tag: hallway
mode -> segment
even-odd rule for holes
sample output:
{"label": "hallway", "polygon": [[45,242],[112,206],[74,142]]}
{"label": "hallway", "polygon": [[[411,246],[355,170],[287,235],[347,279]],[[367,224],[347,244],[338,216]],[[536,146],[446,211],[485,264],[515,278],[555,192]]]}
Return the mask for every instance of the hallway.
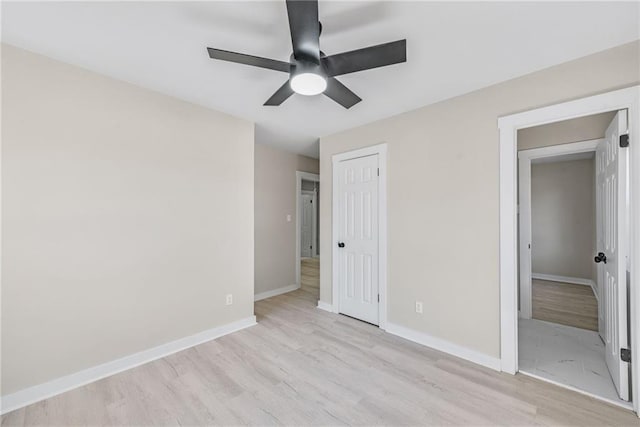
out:
{"label": "hallway", "polygon": [[301,288],[307,292],[315,295],[317,301],[319,298],[319,281],[320,258],[301,258]]}

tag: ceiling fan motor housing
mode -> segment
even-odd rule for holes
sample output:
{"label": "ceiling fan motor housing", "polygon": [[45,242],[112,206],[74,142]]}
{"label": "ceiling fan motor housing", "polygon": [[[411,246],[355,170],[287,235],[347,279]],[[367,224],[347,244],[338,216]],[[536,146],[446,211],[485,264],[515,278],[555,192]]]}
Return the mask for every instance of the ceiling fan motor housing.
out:
{"label": "ceiling fan motor housing", "polygon": [[319,65],[312,60],[301,59],[299,60],[295,58],[293,53],[290,58],[290,77],[301,74],[306,73],[310,73],[319,75],[327,79],[327,72],[321,60]]}

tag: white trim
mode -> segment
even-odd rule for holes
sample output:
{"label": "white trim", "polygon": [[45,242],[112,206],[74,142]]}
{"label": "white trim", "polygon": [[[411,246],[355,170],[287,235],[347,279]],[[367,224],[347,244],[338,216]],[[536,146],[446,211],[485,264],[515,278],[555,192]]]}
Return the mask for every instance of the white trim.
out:
{"label": "white trim", "polygon": [[319,222],[320,218],[319,203],[319,181],[313,190],[314,194],[314,199],[313,203],[314,205],[313,228],[312,238],[313,242],[313,249],[312,258],[320,258],[319,231]]}
{"label": "white trim", "polygon": [[387,322],[386,332],[434,349],[460,358],[500,372],[501,363],[499,358],[490,356],[485,354],[424,333],[389,322]]}
{"label": "white trim", "polygon": [[[517,299],[517,278],[518,268],[516,256],[517,242],[517,197],[516,193],[517,131],[524,128],[605,112],[627,109],[629,117],[628,123],[630,139],[629,154],[631,170],[630,169],[631,218],[640,218],[640,85],[628,88],[498,118],[500,141],[500,280],[501,370],[514,374],[517,370],[517,324],[518,320]],[[630,297],[630,325],[632,364],[632,394],[635,398],[633,404],[635,412],[640,414],[640,361],[640,222],[630,223],[630,258],[631,270]]]}
{"label": "white trim", "polygon": [[380,301],[379,306],[379,328],[386,331],[387,319],[387,143],[383,143],[338,154],[332,155],[332,177],[334,185],[332,192],[332,245],[331,249],[332,257],[332,312],[339,313],[338,268],[338,253],[335,249],[338,242],[338,230],[336,218],[338,218],[338,204],[337,200],[338,194],[334,191],[335,185],[338,181],[336,164],[341,161],[378,154],[379,179],[378,186],[378,238],[379,252],[378,273]]}
{"label": "white trim", "polygon": [[548,383],[570,390],[571,390],[590,397],[628,410],[633,410],[633,406],[630,402],[626,402],[622,400],[615,400],[606,398],[580,389],[564,383],[559,382],[534,374],[524,371],[518,371],[522,374],[529,377]]}
{"label": "white trim", "polygon": [[500,313],[500,346],[501,370],[513,374],[517,372],[518,349],[517,342],[517,321],[518,317],[517,286],[517,276],[518,272],[517,259],[517,229],[516,158],[517,149],[515,143],[517,130],[513,129],[500,128],[499,160],[500,164],[499,185],[500,195],[499,220],[500,224],[499,245]]}
{"label": "white trim", "polygon": [[549,281],[579,285],[594,286],[594,281],[590,279],[573,277],[557,275],[538,273],[532,273],[531,276],[534,279]]}
{"label": "white trim", "polygon": [[519,200],[518,199],[519,253],[520,266],[519,277],[520,317],[526,319],[532,318],[532,254],[531,249],[532,237],[531,196],[531,159],[525,158],[520,158],[518,170]]}
{"label": "white trim", "polygon": [[333,312],[333,309],[332,305],[323,301],[318,301],[317,308],[328,312]]}
{"label": "white trim", "polygon": [[279,295],[290,292],[300,289],[300,284],[294,284],[286,286],[267,291],[259,293],[254,295],[254,301],[258,301]]}
{"label": "white trim", "polygon": [[313,206],[312,215],[312,250],[311,257],[315,258],[319,257],[318,244],[318,220],[319,222],[318,197],[317,190],[316,188],[312,191],[313,195],[312,202]]}
{"label": "white trim", "polygon": [[90,368],[44,383],[30,387],[8,395],[2,396],[0,404],[0,413],[4,414],[14,410],[88,384],[104,378],[167,356],[175,353],[257,324],[255,316],[249,317],[164,344]]}
{"label": "white trim", "polygon": [[640,90],[640,85],[634,86],[562,103],[523,112],[500,117],[498,119],[498,127],[501,129],[510,129],[517,130],[596,114],[621,110],[631,108],[636,108],[638,101],[637,97]]}
{"label": "white trim", "polygon": [[595,139],[557,145],[524,150],[518,151],[518,157],[521,159],[525,158],[530,160],[550,157],[554,157],[571,154],[575,154],[595,151],[599,142],[603,141],[603,137],[598,139]]}
{"label": "white trim", "polygon": [[532,292],[531,288],[532,270],[531,248],[532,240],[531,195],[531,168],[532,160],[589,152],[595,152],[597,146],[603,139],[590,140],[519,151],[518,155],[519,161],[518,174],[519,204],[518,208],[519,218],[519,253],[520,257],[519,280],[520,317],[527,319],[532,318]]}
{"label": "white trim", "polygon": [[296,284],[301,284],[301,269],[300,265],[301,261],[301,241],[300,243],[301,235],[301,223],[300,219],[301,213],[300,204],[301,202],[302,180],[317,182],[320,183],[320,175],[301,171],[296,171],[296,213],[295,217],[296,239],[295,248],[296,246],[295,257],[295,270]]}
{"label": "white trim", "polygon": [[[492,369],[496,371],[500,371],[501,363],[499,358],[490,356],[480,352],[455,344],[443,339],[434,337],[428,334],[421,332],[396,324],[387,321],[385,332],[422,345],[477,364]],[[329,312],[333,312],[332,305],[319,300],[317,308]]]}

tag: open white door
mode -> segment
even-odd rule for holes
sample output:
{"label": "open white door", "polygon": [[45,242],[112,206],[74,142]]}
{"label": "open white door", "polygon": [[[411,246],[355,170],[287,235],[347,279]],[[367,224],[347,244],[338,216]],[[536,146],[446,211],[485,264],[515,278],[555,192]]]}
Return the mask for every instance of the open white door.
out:
{"label": "open white door", "polygon": [[595,260],[598,264],[599,316],[599,331],[605,343],[606,362],[616,388],[621,399],[629,401],[629,365],[621,356],[621,349],[628,349],[627,315],[627,298],[626,265],[628,232],[626,228],[626,186],[627,150],[620,148],[620,135],[627,132],[626,110],[618,112],[606,131],[605,140],[598,145],[596,153],[596,190],[597,212],[597,235],[598,253]]}
{"label": "open white door", "polygon": [[[604,141],[597,146],[595,157],[596,217],[596,247],[600,252],[600,248],[605,248],[604,227],[604,210],[605,168],[604,169],[605,156],[605,143]],[[605,334],[605,314],[604,293],[603,289],[605,280],[605,273],[604,264],[596,259],[597,264],[596,275],[596,287],[598,298],[598,332],[604,343],[606,341]]]}
{"label": "open white door", "polygon": [[301,257],[311,257],[313,254],[313,221],[314,209],[313,200],[314,196],[311,194],[302,194],[301,199],[302,208],[301,211]]}
{"label": "open white door", "polygon": [[336,189],[338,193],[337,227],[338,231],[338,256],[339,312],[378,326],[379,322],[378,233],[378,154],[338,162]]}

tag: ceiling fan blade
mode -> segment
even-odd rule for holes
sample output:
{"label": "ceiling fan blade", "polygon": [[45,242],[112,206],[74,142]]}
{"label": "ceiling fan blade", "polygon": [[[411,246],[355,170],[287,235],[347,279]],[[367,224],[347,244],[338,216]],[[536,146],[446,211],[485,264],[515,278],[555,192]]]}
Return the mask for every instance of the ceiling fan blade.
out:
{"label": "ceiling fan blade", "polygon": [[290,71],[290,63],[266,58],[249,55],[223,50],[211,48],[207,48],[210,58],[253,66],[289,73]]}
{"label": "ceiling fan blade", "polygon": [[294,57],[298,60],[305,60],[320,64],[320,52],[319,43],[320,27],[318,15],[318,0],[286,0]]}
{"label": "ceiling fan blade", "polygon": [[266,106],[279,106],[292,95],[293,95],[294,91],[292,90],[288,80],[263,104]]}
{"label": "ceiling fan blade", "polygon": [[361,98],[359,97],[335,78],[332,77],[327,79],[327,87],[324,93],[325,95],[333,100],[347,109],[351,108],[354,105],[361,101]]}
{"label": "ceiling fan blade", "polygon": [[360,71],[381,67],[398,63],[406,62],[406,39],[356,50],[329,56],[322,59],[329,76],[337,76]]}

